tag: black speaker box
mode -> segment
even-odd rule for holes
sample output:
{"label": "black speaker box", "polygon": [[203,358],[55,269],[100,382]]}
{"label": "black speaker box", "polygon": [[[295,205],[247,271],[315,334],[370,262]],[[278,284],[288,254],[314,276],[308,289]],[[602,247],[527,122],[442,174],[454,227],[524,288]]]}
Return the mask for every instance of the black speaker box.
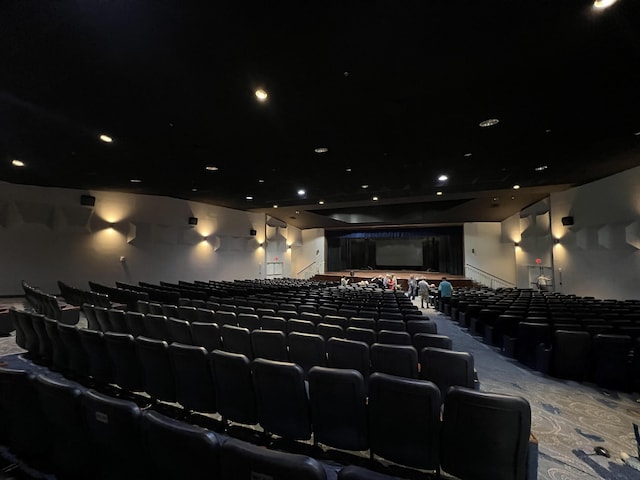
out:
{"label": "black speaker box", "polygon": [[190,224],[188,225],[197,225],[198,221],[198,218],[196,217],[189,217],[188,223]]}
{"label": "black speaker box", "polygon": [[90,195],[81,195],[80,204],[86,206],[95,206],[95,197]]}
{"label": "black speaker box", "polygon": [[574,218],[571,216],[561,217],[562,224],[565,226],[570,226],[574,224]]}
{"label": "black speaker box", "polygon": [[250,235],[252,236],[256,236],[257,235],[257,231],[255,229],[251,229],[250,231]]}

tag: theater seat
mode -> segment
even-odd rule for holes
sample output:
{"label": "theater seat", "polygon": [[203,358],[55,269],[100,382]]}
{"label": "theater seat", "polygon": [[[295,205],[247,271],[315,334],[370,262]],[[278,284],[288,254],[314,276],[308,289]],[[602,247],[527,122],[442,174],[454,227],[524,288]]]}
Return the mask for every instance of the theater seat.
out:
{"label": "theater seat", "polygon": [[274,361],[258,358],[251,363],[259,409],[260,424],[267,433],[278,435],[289,440],[308,440],[311,436],[311,427],[308,400],[304,380],[304,373],[301,367],[292,363]]}
{"label": "theater seat", "polygon": [[531,424],[531,413],[529,403],[521,397],[476,391],[462,387],[452,387],[449,391],[444,405],[442,429],[441,469],[463,480],[526,480],[527,462]]}
{"label": "theater seat", "polygon": [[214,349],[209,355],[210,364],[216,392],[217,409],[224,423],[230,421],[248,425],[254,425],[258,423],[258,411],[256,395],[252,376],[250,359],[243,355]]}
{"label": "theater seat", "polygon": [[52,352],[52,364],[51,369],[61,372],[67,372],[69,369],[69,358],[67,350],[59,335],[58,328],[58,321],[51,319],[45,317],[44,322],[46,332],[51,342]]}
{"label": "theater seat", "polygon": [[450,386],[456,385],[470,388],[474,388],[475,377],[474,370],[474,359],[472,355],[467,352],[458,352],[449,350],[430,347],[426,347],[420,353],[420,359],[421,367],[420,378],[430,381],[437,385],[440,390],[442,400],[446,402],[446,396]]}
{"label": "theater seat", "polygon": [[281,480],[326,480],[327,476],[325,470],[317,460],[307,456],[271,450],[235,439],[231,439],[222,444],[221,455],[221,479],[248,480],[266,479]]}
{"label": "theater seat", "polygon": [[389,374],[407,378],[417,378],[418,374],[418,354],[415,348],[409,345],[398,345],[375,343],[370,348],[371,371]]}
{"label": "theater seat", "polygon": [[251,345],[254,357],[255,358],[262,358],[279,361],[289,361],[285,335],[282,331],[276,330],[254,330],[250,335]]}
{"label": "theater seat", "polygon": [[369,409],[370,449],[372,456],[376,455],[401,465],[428,470],[438,470],[440,435],[440,391],[436,385],[428,381],[404,378],[374,372],[369,379]]}
{"label": "theater seat", "polygon": [[220,450],[220,443],[216,435],[211,431],[167,417],[157,412],[149,410],[143,413],[141,419],[141,427],[142,449],[149,459],[150,465],[149,475],[145,478],[164,479],[214,480],[218,478]]}
{"label": "theater seat", "polygon": [[398,477],[386,475],[382,473],[377,472],[355,465],[347,465],[338,471],[337,480],[400,480]]}
{"label": "theater seat", "polygon": [[194,322],[190,324],[193,344],[204,347],[208,351],[220,348],[221,344],[220,330],[216,323],[202,322]]}
{"label": "theater seat", "polygon": [[112,332],[106,332],[104,336],[107,352],[113,366],[113,379],[115,384],[125,391],[130,393],[144,391],[144,380],[142,366],[138,356],[135,341],[132,335]]}
{"label": "theater seat", "polygon": [[366,343],[357,341],[335,338],[331,338],[326,342],[328,361],[327,366],[334,368],[348,368],[358,370],[363,376],[366,382],[370,373],[370,366],[369,347]]}
{"label": "theater seat", "polygon": [[217,411],[215,389],[211,373],[207,351],[202,347],[173,343],[169,347],[169,353],[175,377],[176,401],[189,411],[213,413]]}
{"label": "theater seat", "polygon": [[303,370],[306,378],[310,369],[315,366],[327,366],[327,358],[325,348],[325,342],[322,336],[312,333],[291,332],[288,337],[290,361],[300,366]]}
{"label": "theater seat", "polygon": [[309,372],[309,391],[312,421],[314,430],[314,442],[340,449],[358,451],[367,450],[369,446],[365,382],[361,374],[357,370],[337,369],[315,366]]}
{"label": "theater seat", "polygon": [[167,343],[163,341],[144,337],[137,337],[135,340],[139,359],[143,369],[144,387],[145,392],[154,400],[160,400],[168,402],[176,402],[175,374],[170,359]]}

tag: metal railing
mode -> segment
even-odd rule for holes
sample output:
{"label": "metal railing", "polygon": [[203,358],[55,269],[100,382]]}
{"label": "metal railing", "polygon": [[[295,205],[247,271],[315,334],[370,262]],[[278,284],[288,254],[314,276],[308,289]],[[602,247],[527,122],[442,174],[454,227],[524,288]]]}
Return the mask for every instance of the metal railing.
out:
{"label": "metal railing", "polygon": [[515,288],[516,284],[503,279],[483,270],[471,265],[466,264],[465,269],[465,276],[475,282],[493,289],[502,288]]}
{"label": "metal railing", "polygon": [[315,261],[305,267],[297,273],[296,278],[301,279],[309,279],[318,274],[323,273],[324,269],[323,268],[324,262]]}

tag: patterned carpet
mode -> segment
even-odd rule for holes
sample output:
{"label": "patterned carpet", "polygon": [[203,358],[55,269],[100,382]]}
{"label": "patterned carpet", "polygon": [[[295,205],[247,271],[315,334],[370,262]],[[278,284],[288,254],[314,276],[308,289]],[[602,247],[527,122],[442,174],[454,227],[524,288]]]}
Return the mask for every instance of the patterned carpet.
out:
{"label": "patterned carpet", "polygon": [[[620,457],[621,452],[637,455],[632,423],[640,423],[640,399],[636,393],[632,394],[604,391],[591,384],[584,384],[547,377],[501,355],[495,348],[485,345],[443,315],[431,309],[424,309],[425,313],[437,322],[439,333],[452,337],[454,349],[473,353],[482,391],[520,395],[528,400],[532,410],[532,431],[539,441],[538,480],[574,480],[595,479],[636,480],[640,478],[640,473],[623,463]],[[12,337],[0,338],[0,356],[22,352]],[[605,447],[612,454],[610,459],[593,452],[596,446]]]}

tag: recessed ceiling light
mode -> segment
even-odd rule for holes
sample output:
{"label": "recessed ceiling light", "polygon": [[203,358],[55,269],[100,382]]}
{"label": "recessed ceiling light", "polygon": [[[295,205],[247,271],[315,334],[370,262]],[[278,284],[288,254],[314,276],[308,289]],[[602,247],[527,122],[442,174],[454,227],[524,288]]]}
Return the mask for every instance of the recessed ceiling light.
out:
{"label": "recessed ceiling light", "polygon": [[211,166],[207,166],[206,165],[205,170],[210,171],[218,171],[219,169],[218,167],[214,166],[213,166],[209,165]]}
{"label": "recessed ceiling light", "polygon": [[279,205],[275,204],[274,203],[273,208],[278,208],[278,206]]}
{"label": "recessed ceiling light", "polygon": [[439,181],[443,182],[448,180],[450,178],[447,175],[443,174],[438,177],[438,178]]}
{"label": "recessed ceiling light", "polygon": [[443,194],[443,192],[441,191],[439,191],[437,192],[436,193],[437,196],[442,196]]}
{"label": "recessed ceiling light", "polygon": [[196,192],[199,190],[196,188],[192,188],[191,190],[192,192]]}
{"label": "recessed ceiling light", "polygon": [[253,196],[246,196],[246,198],[245,196],[246,200],[253,200]]}
{"label": "recessed ceiling light", "polygon": [[640,131],[636,132],[633,134],[636,136],[640,136]]}
{"label": "recessed ceiling light", "polygon": [[260,88],[255,91],[255,95],[258,100],[262,102],[266,101],[268,97],[268,96],[267,92],[263,89]]}
{"label": "recessed ceiling light", "polygon": [[112,143],[113,141],[113,139],[109,136],[105,134],[101,134],[99,137],[100,140],[106,143]]}
{"label": "recessed ceiling light", "polygon": [[266,181],[263,179],[259,179],[258,181],[259,183],[263,183]]}
{"label": "recessed ceiling light", "polygon": [[16,159],[15,159],[11,162],[13,166],[18,167],[24,167],[25,165],[23,161]]}
{"label": "recessed ceiling light", "polygon": [[551,133],[552,130],[551,129],[547,129],[546,128],[545,133]]}
{"label": "recessed ceiling light", "polygon": [[370,186],[366,184],[362,184],[364,185],[361,185],[362,190],[363,189],[366,189]]}
{"label": "recessed ceiling light", "polygon": [[465,152],[464,157],[470,157],[474,154],[470,153],[466,153]]}
{"label": "recessed ceiling light", "polygon": [[325,202],[322,200],[321,199],[318,203],[318,204],[323,205]]}
{"label": "recessed ceiling light", "polygon": [[350,172],[353,170],[350,168],[346,168],[346,172]]}
{"label": "recessed ceiling light", "polygon": [[302,189],[299,189],[297,192],[297,193],[299,196],[303,196],[306,195],[306,190]]}
{"label": "recessed ceiling light", "polygon": [[375,196],[373,197],[372,198],[373,201],[378,201],[379,199],[379,197]]}
{"label": "recessed ceiling light", "polygon": [[599,9],[603,9],[611,6],[616,3],[617,0],[595,0],[593,6],[594,8]]}
{"label": "recessed ceiling light", "polygon": [[296,214],[300,214],[300,211],[298,210],[295,211]]}
{"label": "recessed ceiling light", "polygon": [[319,154],[323,153],[327,153],[329,149],[326,147],[319,147],[314,149],[315,153],[319,153]]}
{"label": "recessed ceiling light", "polygon": [[541,165],[537,167],[536,166],[534,170],[540,172],[538,171],[543,171],[547,169],[549,167],[546,165]]}
{"label": "recessed ceiling light", "polygon": [[130,183],[142,183],[142,180],[140,179],[130,179]]}
{"label": "recessed ceiling light", "polygon": [[520,189],[520,185],[516,184],[511,187],[515,190]]}
{"label": "recessed ceiling light", "polygon": [[480,127],[488,127],[493,126],[499,123],[499,119],[493,118],[489,119],[488,119],[481,122],[479,124]]}

